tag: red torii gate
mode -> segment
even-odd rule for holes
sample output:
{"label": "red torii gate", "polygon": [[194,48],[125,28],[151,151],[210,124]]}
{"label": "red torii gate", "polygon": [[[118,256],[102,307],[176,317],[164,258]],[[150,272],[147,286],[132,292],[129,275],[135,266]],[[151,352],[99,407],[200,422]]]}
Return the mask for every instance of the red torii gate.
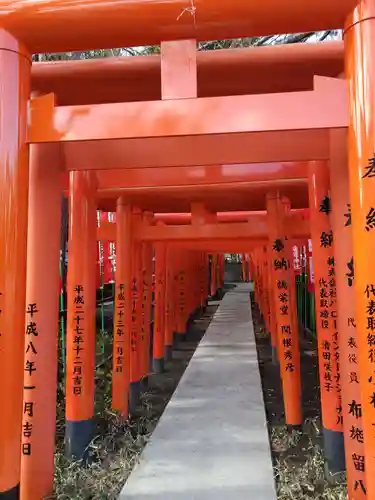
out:
{"label": "red torii gate", "polygon": [[[120,2],[106,3],[97,0],[75,4],[66,0],[52,0],[43,2],[0,1],[1,27],[0,40],[1,46],[0,63],[2,79],[0,102],[3,117],[0,139],[0,267],[7,271],[0,277],[1,317],[0,376],[4,406],[1,413],[0,440],[3,450],[0,459],[0,492],[6,498],[17,498],[20,473],[19,452],[24,367],[23,363],[24,345],[28,195],[28,144],[62,143],[66,169],[71,171],[72,186],[87,202],[94,197],[95,187],[87,170],[123,169],[128,168],[233,164],[254,162],[328,160],[330,153],[330,129],[350,129],[350,147],[351,195],[355,240],[354,251],[357,273],[358,325],[362,332],[366,330],[368,305],[364,290],[370,290],[375,278],[372,268],[373,236],[369,229],[363,233],[363,224],[372,212],[371,166],[367,162],[374,152],[373,123],[374,89],[373,78],[375,1],[371,0],[349,0],[333,1],[321,0],[303,4],[298,0],[253,2],[206,0],[162,2]],[[160,43],[170,40],[204,40],[286,32],[309,31],[345,27],[345,55],[350,94],[347,104],[345,82],[317,79],[314,89],[296,93],[215,97],[196,97],[196,85],[189,88],[171,85],[175,100],[58,106],[50,96],[32,99],[28,113],[31,79],[29,53],[75,50]],[[47,147],[35,148],[35,163],[31,164],[27,308],[26,318],[30,336],[46,337],[50,324],[44,313],[55,308],[48,300],[58,288],[58,254],[54,253],[46,271],[48,254],[56,248],[57,231],[60,226],[59,210],[51,210],[61,195],[56,165],[41,169],[41,156],[56,158]],[[367,476],[368,497],[375,495],[375,480],[371,475],[374,463],[375,440],[372,427],[375,408],[372,384],[373,368],[366,338],[363,334],[358,340],[362,386]],[[39,405],[26,398],[23,409],[31,418]],[[180,68],[192,83],[195,77],[195,63],[188,69],[183,60]],[[77,211],[84,236],[90,241],[95,239]],[[50,294],[37,283],[41,276],[48,276]],[[38,362],[42,364],[42,347],[40,342]],[[163,89],[162,98],[172,96]],[[356,490],[363,486],[357,479]],[[72,214],[76,207],[72,197]],[[164,43],[165,51],[172,46]],[[124,19],[129,23],[124,31]],[[346,146],[341,138],[338,145]],[[20,408],[19,416],[13,409]]]}

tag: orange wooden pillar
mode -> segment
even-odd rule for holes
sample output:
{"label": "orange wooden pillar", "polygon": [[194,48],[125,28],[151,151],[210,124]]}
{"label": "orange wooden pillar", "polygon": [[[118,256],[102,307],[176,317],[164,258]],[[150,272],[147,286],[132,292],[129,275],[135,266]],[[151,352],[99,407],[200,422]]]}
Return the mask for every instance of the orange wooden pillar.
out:
{"label": "orange wooden pillar", "polygon": [[250,254],[248,254],[248,280],[250,283],[253,279],[252,278],[252,270],[251,272],[252,267],[251,258]]}
{"label": "orange wooden pillar", "polygon": [[[187,252],[186,285],[186,312],[187,312],[185,320],[187,334],[189,333],[190,327],[199,313],[199,308],[198,310],[199,302],[199,283],[197,277],[197,270],[196,266],[197,262],[196,258],[198,253],[194,251]],[[215,284],[217,281],[217,271],[215,274]]]}
{"label": "orange wooden pillar", "polygon": [[[194,309],[195,307],[194,314],[199,315],[201,311],[201,278],[200,274],[201,264],[201,254],[197,250],[194,254],[194,283],[193,281],[194,289]],[[217,270],[218,276],[218,287],[219,285],[219,265]]]}
{"label": "orange wooden pillar", "polygon": [[188,329],[194,301],[193,280],[193,251],[186,251],[186,258],[185,262],[186,266],[186,285],[185,289],[186,299],[186,312],[185,316],[184,321]]}
{"label": "orange wooden pillar", "polygon": [[150,330],[151,322],[152,292],[152,245],[145,241],[142,245],[142,305],[141,346],[142,357],[141,370],[141,389],[145,391],[148,387],[148,377],[150,369],[150,338],[151,334]]}
{"label": "orange wooden pillar", "polygon": [[174,292],[173,288],[174,284],[174,253],[172,249],[167,247],[166,252],[166,284],[165,315],[165,319],[164,358],[166,363],[172,360],[173,346],[174,320],[174,306],[173,304]]}
{"label": "orange wooden pillar", "polygon": [[131,312],[131,285],[132,255],[132,210],[124,198],[117,199],[116,226],[116,264],[115,287],[115,302],[113,340],[112,396],[112,408],[120,412],[124,419],[128,417],[128,408],[130,373],[130,334]]}
{"label": "orange wooden pillar", "polygon": [[163,373],[164,369],[164,345],[165,311],[166,273],[166,247],[164,243],[155,243],[155,257],[156,261],[155,266],[155,299],[154,322],[153,353],[153,368],[156,373]]}
{"label": "orange wooden pillar", "polygon": [[[263,300],[264,320],[267,330],[270,331],[270,317],[271,311],[270,313],[269,286],[269,282],[268,275],[269,271],[268,254],[268,250],[265,245],[262,249],[261,260],[262,258],[262,274],[263,292],[264,290],[263,296]],[[247,279],[247,260],[246,263],[246,267],[245,271],[246,277],[245,282]]]}
{"label": "orange wooden pillar", "polygon": [[331,203],[330,194],[329,167],[327,162],[309,162],[309,196],[313,263],[316,283],[315,300],[317,319],[317,331],[321,400],[325,456],[328,472],[336,473],[345,469],[342,417],[342,409],[340,379],[340,365],[339,332],[337,319],[338,313],[336,295],[336,272],[333,235],[330,222]]}
{"label": "orange wooden pillar", "polygon": [[0,324],[0,389],[2,401],[0,416],[0,498],[19,499],[20,462],[23,390],[24,382],[25,308],[28,195],[29,174],[28,163],[28,147],[26,143],[28,115],[27,111],[30,88],[30,79],[31,57],[17,40],[1,29],[0,34],[1,45],[0,54],[1,86],[0,95],[1,116],[0,153]]}
{"label": "orange wooden pillar", "polygon": [[341,383],[342,395],[342,413],[345,449],[348,499],[358,500],[366,498],[364,448],[362,406],[360,391],[360,382],[358,364],[358,341],[356,325],[355,298],[355,269],[353,257],[352,232],[352,226],[349,193],[349,180],[346,142],[347,134],[346,130],[331,131],[331,148],[330,161],[331,197],[332,203],[331,222],[335,245],[334,248],[338,314],[337,323],[339,334]]}
{"label": "orange wooden pillar", "polygon": [[206,301],[205,299],[206,305],[207,306],[208,305],[209,291],[209,254],[205,252],[204,255],[204,266],[205,286],[205,295]]}
{"label": "orange wooden pillar", "polygon": [[[67,357],[66,380],[66,456],[81,458],[86,456],[87,447],[92,437],[93,429],[94,403],[95,343],[96,317],[96,247],[97,243],[96,232],[97,227],[96,216],[96,181],[94,172],[70,172],[69,201],[69,212],[70,216],[69,233],[67,301],[68,305],[67,322]],[[29,322],[32,318],[29,312]]]}
{"label": "orange wooden pillar", "polygon": [[186,315],[187,317],[186,306],[186,251],[181,251],[177,257],[177,284],[176,288],[177,300],[177,311],[176,334],[176,338],[180,340],[185,340],[186,336]]}
{"label": "orange wooden pillar", "polygon": [[294,316],[297,311],[292,307],[291,298],[293,284],[290,278],[290,260],[285,245],[284,232],[284,214],[280,198],[276,195],[267,195],[268,228],[270,241],[272,242],[272,259],[274,303],[276,307],[276,314],[278,329],[280,370],[282,381],[286,423],[291,426],[298,426],[302,425],[301,390],[299,339],[299,333],[295,326]]}
{"label": "orange wooden pillar", "polygon": [[[174,41],[161,41],[161,94],[163,100],[182,99],[194,98],[197,97],[197,83],[196,44],[196,40],[178,40]],[[182,338],[186,333],[186,327],[187,317],[190,312],[186,310],[189,292],[186,288],[186,280],[185,267],[181,265],[179,275],[179,286],[178,313],[179,319],[177,323],[177,333],[176,337]],[[186,252],[182,252],[184,255],[183,261],[185,259]]]}
{"label": "orange wooden pillar", "polygon": [[[257,250],[257,254],[258,264],[257,263],[259,278],[259,300],[258,298],[259,306],[263,319],[264,321],[264,285],[263,264],[263,248],[258,246]],[[243,273],[242,264],[242,260],[241,262],[241,278],[242,280]]]}
{"label": "orange wooden pillar", "polygon": [[205,310],[207,306],[207,294],[206,271],[206,256],[205,252],[201,252],[199,255],[199,270],[200,292],[200,305],[201,311],[205,311]]}
{"label": "orange wooden pillar", "polygon": [[225,256],[224,254],[220,254],[219,257],[219,287],[222,291],[224,284],[224,280],[225,262]]}
{"label": "orange wooden pillar", "polygon": [[[268,292],[268,297],[270,313],[269,324],[269,329],[271,337],[272,361],[274,364],[278,364],[279,360],[279,338],[278,340],[279,332],[277,321],[276,308],[274,288],[275,284],[274,272],[273,267],[272,250],[273,244],[267,245],[268,272],[267,278]],[[252,270],[252,274],[253,280],[255,277],[255,272],[256,271]]]}
{"label": "orange wooden pillar", "polygon": [[59,266],[61,222],[61,179],[60,166],[57,161],[59,149],[59,144],[32,145],[30,155],[30,177],[27,264],[27,277],[26,300],[27,309],[26,318],[25,367],[24,392],[24,407],[30,409],[23,415],[22,434],[21,480],[21,499],[26,500],[39,500],[53,494],[55,439],[57,383],[58,311],[60,284]]}
{"label": "orange wooden pillar", "polygon": [[242,281],[245,282],[247,281],[247,269],[246,256],[247,255],[243,254],[241,256],[241,263],[242,277]]}
{"label": "orange wooden pillar", "polygon": [[[131,315],[130,338],[130,374],[129,397],[129,413],[134,414],[139,401],[141,387],[140,383],[141,375],[141,340],[142,308],[142,265],[141,242],[134,242],[131,249],[132,255],[131,301]],[[133,214],[132,219],[132,225],[135,227],[138,215]]]}
{"label": "orange wooden pillar", "polygon": [[358,361],[358,370],[361,393],[362,426],[364,437],[364,455],[352,456],[354,465],[365,469],[366,484],[359,478],[355,478],[354,491],[367,489],[367,499],[375,498],[375,312],[375,270],[374,266],[375,244],[375,204],[374,200],[375,184],[375,139],[374,132],[375,120],[374,116],[375,104],[375,0],[363,0],[348,21],[344,32],[346,76],[348,81],[350,114],[348,142],[349,146],[349,178],[355,278],[356,314]]}
{"label": "orange wooden pillar", "polygon": [[258,255],[258,248],[254,248],[253,252],[252,253],[253,266],[254,284],[254,299],[256,304],[258,305],[259,297],[259,276]]}
{"label": "orange wooden pillar", "polygon": [[264,283],[265,285],[264,278],[264,272],[263,266],[264,268],[263,253],[263,247],[259,247],[258,250],[258,260],[259,282],[259,304],[262,315],[263,320],[265,319],[264,314],[264,302],[265,290]]}
{"label": "orange wooden pillar", "polygon": [[[272,340],[272,335],[271,331],[272,329],[271,322],[272,324],[271,315],[271,302],[270,298],[271,294],[269,277],[270,271],[269,253],[269,249],[265,245],[262,249],[262,264],[263,276],[264,298],[264,306],[265,310],[264,313],[264,317],[265,325],[267,330],[271,335]],[[248,276],[248,272],[246,267],[246,277]],[[247,265],[249,264],[247,261]]]}
{"label": "orange wooden pillar", "polygon": [[[293,247],[291,229],[286,223],[284,226],[284,233],[287,239],[285,242],[285,248],[287,253],[287,257],[290,263],[288,271],[289,275],[290,285],[290,306],[293,312],[291,319],[292,323],[292,327],[297,333],[300,330],[299,321],[297,313],[297,303],[296,290],[295,279],[294,262]],[[282,207],[282,211],[284,218],[288,215],[291,209],[290,201],[286,198],[282,196],[281,203]]]}
{"label": "orange wooden pillar", "polygon": [[216,270],[217,266],[217,255],[212,253],[211,258],[211,277],[210,294],[213,299],[216,296],[217,292],[217,281],[216,283],[217,274]]}

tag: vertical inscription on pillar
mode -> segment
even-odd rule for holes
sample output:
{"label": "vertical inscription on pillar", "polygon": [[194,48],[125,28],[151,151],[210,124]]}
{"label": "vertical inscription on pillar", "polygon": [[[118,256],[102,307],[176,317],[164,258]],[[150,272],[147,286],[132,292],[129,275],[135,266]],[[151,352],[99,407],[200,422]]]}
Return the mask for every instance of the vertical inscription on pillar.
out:
{"label": "vertical inscription on pillar", "polygon": [[124,326],[125,328],[124,321],[125,297],[124,292],[125,286],[123,283],[119,283],[116,298],[116,308],[115,331],[115,347],[116,351],[115,364],[115,369],[116,373],[123,373],[124,359]]}
{"label": "vertical inscription on pillar", "polygon": [[31,441],[33,430],[34,403],[33,393],[36,389],[36,384],[34,374],[37,369],[37,345],[39,334],[37,326],[37,314],[39,311],[36,303],[31,303],[27,305],[26,316],[26,335],[25,350],[26,354],[25,359],[25,376],[23,412],[22,445],[22,454],[25,456],[31,456],[32,452],[32,445]]}
{"label": "vertical inscription on pillar", "polygon": [[273,265],[277,281],[277,306],[279,310],[278,321],[283,351],[281,363],[283,371],[289,374],[294,373],[296,368],[293,350],[294,350],[292,331],[290,320],[289,301],[290,300],[287,276],[289,265],[288,261],[284,258],[284,242],[280,239],[275,239],[272,250],[280,255],[273,260]]}
{"label": "vertical inscription on pillar", "polygon": [[185,318],[186,301],[185,292],[185,271],[184,269],[180,269],[178,274],[179,292],[179,297],[178,301],[179,313],[182,318]]}
{"label": "vertical inscription on pillar", "polygon": [[146,340],[146,327],[147,323],[146,312],[146,305],[148,297],[149,289],[149,285],[147,281],[147,269],[144,263],[142,270],[142,294],[141,317],[141,341],[143,344]]}
{"label": "vertical inscription on pillar", "polygon": [[343,413],[340,376],[340,364],[339,335],[337,315],[336,273],[335,268],[333,232],[330,228],[331,199],[328,195],[321,200],[319,212],[327,216],[326,222],[321,221],[319,243],[320,248],[316,250],[319,275],[317,282],[318,289],[316,298],[317,312],[317,321],[319,345],[319,357],[322,406],[325,410],[323,417],[323,422],[326,428],[330,430],[341,431],[344,417]]}
{"label": "vertical inscription on pillar", "polygon": [[138,285],[137,280],[135,275],[132,280],[131,293],[131,300],[132,304],[131,315],[131,352],[135,355],[137,352],[138,345],[137,338],[138,333],[137,330],[137,312],[138,290]]}
{"label": "vertical inscription on pillar", "polygon": [[[267,324],[270,329],[271,321],[271,308],[270,301],[269,286],[268,282],[269,270],[269,266],[268,251],[267,247],[263,247],[264,256],[263,260],[264,264],[264,279],[266,291],[265,292],[265,305],[267,317]],[[249,266],[249,261],[248,264]]]}
{"label": "vertical inscription on pillar", "polygon": [[73,304],[74,317],[73,318],[73,371],[72,375],[73,379],[72,391],[74,396],[81,396],[83,389],[83,379],[82,366],[83,362],[81,356],[84,349],[84,317],[85,313],[84,308],[85,301],[84,294],[84,289],[81,284],[77,284],[74,289],[75,294]]}
{"label": "vertical inscription on pillar", "polygon": [[319,318],[322,335],[321,346],[324,371],[324,389],[326,393],[336,392],[337,396],[336,412],[337,416],[337,424],[341,425],[343,421],[341,396],[340,373],[340,358],[338,341],[337,320],[336,293],[335,264],[333,255],[327,258],[328,274],[328,280],[321,278],[319,281],[319,291],[320,301]]}

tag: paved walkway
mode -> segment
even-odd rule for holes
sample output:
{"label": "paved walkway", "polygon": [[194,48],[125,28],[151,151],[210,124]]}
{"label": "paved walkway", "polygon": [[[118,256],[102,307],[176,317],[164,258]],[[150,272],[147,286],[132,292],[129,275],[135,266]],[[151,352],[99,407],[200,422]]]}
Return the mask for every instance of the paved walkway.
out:
{"label": "paved walkway", "polygon": [[192,359],[142,455],[140,463],[132,472],[120,496],[121,500],[276,500],[269,444],[251,315],[249,295],[250,285],[242,284],[226,294],[207,331]]}

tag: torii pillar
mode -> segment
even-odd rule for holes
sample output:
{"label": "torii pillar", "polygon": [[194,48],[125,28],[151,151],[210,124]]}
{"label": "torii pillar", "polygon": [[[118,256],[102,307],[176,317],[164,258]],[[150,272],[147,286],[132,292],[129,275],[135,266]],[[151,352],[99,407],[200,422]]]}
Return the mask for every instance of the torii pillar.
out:
{"label": "torii pillar", "polygon": [[97,242],[96,187],[95,172],[77,171],[70,172],[69,207],[70,219],[68,257],[68,288],[67,335],[66,405],[66,430],[65,435],[67,457],[86,458],[87,454],[87,448],[93,436],[94,424],[95,363],[96,305],[96,275],[97,255],[96,248]]}
{"label": "torii pillar", "polygon": [[58,323],[60,280],[59,268],[61,224],[61,175],[59,161],[59,144],[52,144],[31,145],[30,158],[30,186],[27,259],[26,318],[25,369],[24,406],[28,405],[30,411],[24,412],[22,430],[21,483],[21,500],[36,500],[50,496],[53,492],[56,416],[58,353]]}
{"label": "torii pillar", "polygon": [[330,151],[330,168],[332,209],[330,217],[334,240],[334,251],[336,276],[338,321],[340,356],[340,364],[342,399],[342,411],[348,496],[349,500],[362,500],[366,498],[366,490],[363,433],[363,416],[360,389],[360,382],[358,366],[358,338],[356,325],[355,298],[355,265],[353,255],[351,206],[349,200],[349,178],[347,164],[347,130],[331,130]]}
{"label": "torii pillar", "polygon": [[22,407],[24,379],[25,313],[27,232],[29,170],[28,165],[28,147],[26,143],[28,114],[28,102],[30,91],[31,56],[15,38],[4,30],[0,30],[0,73],[1,77],[0,96],[1,119],[0,126],[0,307],[0,390],[2,401],[0,417],[0,498],[11,500],[18,499],[19,494],[22,414],[26,411]]}
{"label": "torii pillar", "polygon": [[329,172],[328,162],[309,162],[309,199],[311,219],[311,234],[313,249],[313,261],[315,277],[317,284],[315,296],[317,323],[317,336],[319,363],[320,387],[325,458],[328,474],[336,474],[345,470],[344,444],[343,433],[343,410],[341,401],[339,331],[337,319],[338,315],[337,302],[335,258],[334,249],[334,242],[330,219],[331,206]]}
{"label": "torii pillar", "polygon": [[358,362],[362,401],[364,449],[364,457],[353,457],[353,461],[363,460],[363,466],[366,477],[366,487],[361,479],[357,479],[356,488],[362,490],[367,489],[367,499],[375,498],[375,324],[375,268],[374,264],[375,246],[375,202],[374,198],[375,188],[375,0],[362,0],[347,21],[344,34],[345,48],[345,68],[349,92],[349,177],[351,208],[351,216],[353,232],[353,255],[355,266],[355,282],[357,322]]}

